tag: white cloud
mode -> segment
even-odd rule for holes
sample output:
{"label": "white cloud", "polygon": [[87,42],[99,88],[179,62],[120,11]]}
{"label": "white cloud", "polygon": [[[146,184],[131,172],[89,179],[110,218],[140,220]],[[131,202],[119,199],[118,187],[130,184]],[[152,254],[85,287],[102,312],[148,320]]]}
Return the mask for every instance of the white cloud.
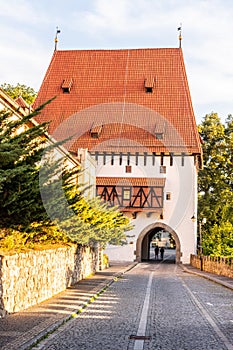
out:
{"label": "white cloud", "polygon": [[233,48],[231,44],[233,29],[233,5],[232,0],[162,0],[87,0],[83,2],[75,0],[64,1],[60,0],[12,0],[8,1],[0,0],[0,39],[1,61],[3,68],[0,72],[0,80],[10,82],[14,80],[28,84],[37,89],[41,83],[53,51],[55,29],[57,24],[61,30],[61,34],[59,38],[59,49],[77,49],[81,47],[87,48],[161,47],[178,47],[178,35],[177,28],[182,21],[182,29],[183,39],[182,44],[190,88],[194,104],[194,108],[204,115],[217,106],[228,113],[233,113],[233,102],[231,97],[233,89]]}
{"label": "white cloud", "polygon": [[7,18],[13,21],[21,22],[25,23],[34,23],[38,18],[38,16],[32,6],[30,2],[26,0],[17,0],[5,1],[1,0],[0,12],[0,16],[3,18]]}
{"label": "white cloud", "polygon": [[[124,34],[137,36],[139,33],[143,32],[148,34],[150,30],[156,29],[167,28],[168,26],[167,18],[166,14],[161,11],[160,6],[155,4],[158,2],[137,0],[133,1],[125,0],[112,1],[104,0],[97,0],[93,9],[88,10],[82,12],[78,11],[73,13],[73,20],[72,24],[77,30],[80,26],[86,32],[88,31],[94,35],[105,33],[106,36],[113,35],[120,35]],[[160,8],[157,11],[155,7]]]}
{"label": "white cloud", "polygon": [[[46,46],[43,46],[30,32],[18,31],[13,27],[9,27],[5,25],[1,25],[0,31],[8,35],[1,35],[0,45],[1,59],[0,83],[10,83],[12,84],[23,83],[36,89],[38,89],[41,83],[49,62],[48,52]],[[43,66],[43,70],[39,68]],[[37,79],[39,75],[41,79]]]}

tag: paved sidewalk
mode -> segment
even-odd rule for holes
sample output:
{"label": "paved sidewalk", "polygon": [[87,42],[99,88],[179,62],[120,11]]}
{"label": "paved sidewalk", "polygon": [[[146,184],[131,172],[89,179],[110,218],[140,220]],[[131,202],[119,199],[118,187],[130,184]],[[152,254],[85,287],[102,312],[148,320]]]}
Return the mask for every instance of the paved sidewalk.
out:
{"label": "paved sidewalk", "polygon": [[205,278],[210,280],[214,282],[222,285],[228,288],[233,290],[233,278],[222,276],[215,274],[203,271],[200,270],[192,266],[187,264],[188,265],[180,265],[182,269],[186,272],[194,274]]}
{"label": "paved sidewalk", "polygon": [[69,288],[50,299],[24,311],[8,315],[6,318],[0,319],[0,350],[23,350],[30,349],[33,344],[42,339],[48,334],[73,317],[72,314],[74,314],[86,306],[86,304],[92,302],[97,294],[102,292],[106,288],[113,283],[115,279],[131,269],[137,264],[135,263],[116,263],[104,271],[98,272],[92,277],[79,281],[76,285]]}

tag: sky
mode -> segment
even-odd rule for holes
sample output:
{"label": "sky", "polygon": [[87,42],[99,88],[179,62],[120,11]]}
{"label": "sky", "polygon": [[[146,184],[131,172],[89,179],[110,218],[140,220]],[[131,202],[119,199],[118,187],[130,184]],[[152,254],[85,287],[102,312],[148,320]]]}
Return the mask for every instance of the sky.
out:
{"label": "sky", "polygon": [[197,122],[201,122],[206,114],[216,111],[223,121],[233,112],[233,0],[227,0],[63,0],[0,0],[0,84],[7,83],[14,85],[18,83],[29,86],[38,92],[54,51],[54,40],[57,28],[61,31],[58,35],[58,50],[83,49],[162,48],[175,48],[179,46],[179,33],[177,28],[182,26],[182,47],[193,106]]}

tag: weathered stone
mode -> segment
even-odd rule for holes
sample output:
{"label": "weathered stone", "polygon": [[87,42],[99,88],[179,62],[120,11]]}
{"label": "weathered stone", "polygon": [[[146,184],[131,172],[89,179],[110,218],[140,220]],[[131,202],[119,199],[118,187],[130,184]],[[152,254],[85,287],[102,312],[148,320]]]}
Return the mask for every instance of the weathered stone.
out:
{"label": "weathered stone", "polygon": [[[218,257],[208,256],[202,256],[202,267],[203,271],[204,271],[228,277],[233,278],[233,259],[231,258]],[[194,267],[201,269],[201,257],[196,255],[191,254],[190,259],[190,264]]]}
{"label": "weathered stone", "polygon": [[80,280],[94,273],[98,270],[99,259],[98,254],[98,249],[94,248],[79,246],[68,247],[39,251],[33,251],[25,253],[21,253],[10,256],[0,256],[0,317],[4,317],[7,313],[11,313],[19,311],[41,302],[64,290],[68,287],[75,284]]}

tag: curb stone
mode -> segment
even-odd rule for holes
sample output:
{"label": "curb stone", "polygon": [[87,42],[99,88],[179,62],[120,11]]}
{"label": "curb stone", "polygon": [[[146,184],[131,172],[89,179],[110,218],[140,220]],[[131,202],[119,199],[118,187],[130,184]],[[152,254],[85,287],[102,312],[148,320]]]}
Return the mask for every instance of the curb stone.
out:
{"label": "curb stone", "polygon": [[[192,274],[197,275],[204,278],[212,281],[223,286],[232,290],[233,290],[233,281],[231,278],[225,277],[225,280],[222,279],[223,276],[214,275],[204,271],[199,271],[192,268],[190,268],[181,264],[180,265],[184,272]],[[226,280],[232,280],[232,282],[231,283]]]}

